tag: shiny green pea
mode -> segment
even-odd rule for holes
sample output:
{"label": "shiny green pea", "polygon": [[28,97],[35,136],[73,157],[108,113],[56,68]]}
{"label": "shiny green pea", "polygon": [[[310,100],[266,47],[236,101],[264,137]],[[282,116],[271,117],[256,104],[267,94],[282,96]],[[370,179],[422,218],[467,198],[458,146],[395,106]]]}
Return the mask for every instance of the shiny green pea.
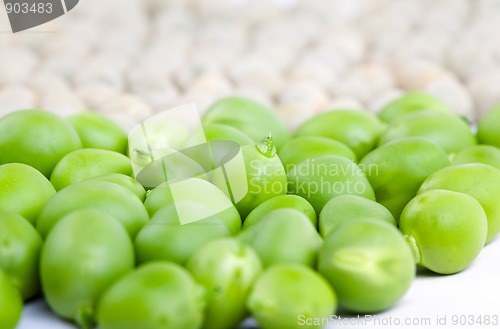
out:
{"label": "shiny green pea", "polygon": [[118,280],[104,295],[99,302],[98,313],[98,322],[101,329],[198,329],[202,327],[205,302],[204,289],[198,285],[186,270],[175,264],[164,262],[153,262],[141,266],[133,272]]}
{"label": "shiny green pea", "polygon": [[403,115],[423,110],[429,110],[431,109],[435,111],[452,113],[451,109],[437,98],[430,95],[419,92],[408,92],[401,97],[393,101],[384,107],[378,114],[379,118],[383,121],[389,123]]}
{"label": "shiny green pea", "polygon": [[5,329],[14,329],[16,328],[21,316],[23,306],[23,302],[21,296],[11,283],[10,279],[0,268],[0,328]]}
{"label": "shiny green pea", "polygon": [[259,221],[242,232],[240,236],[241,240],[247,242],[257,253],[262,261],[263,265],[267,267],[279,263],[297,263],[312,267],[314,266],[318,251],[322,243],[322,239],[306,215],[296,210],[284,208],[275,210],[267,214]]}
{"label": "shiny green pea", "polygon": [[133,193],[126,189],[113,183],[105,182],[83,182],[69,186],[60,191],[49,200],[41,212],[36,222],[36,228],[44,239],[57,222],[64,216],[75,210],[87,208],[98,209],[110,215],[123,225],[133,238],[139,231],[149,220],[149,216],[143,205]]}
{"label": "shiny green pea", "polygon": [[236,327],[247,315],[245,304],[255,280],[262,270],[261,261],[253,249],[246,244],[236,239],[227,238],[209,242],[192,255],[186,267],[198,283],[204,286],[207,292],[207,306],[203,328],[210,329],[231,329]]}
{"label": "shiny green pea", "polygon": [[105,290],[109,288],[116,280],[133,270],[135,262],[132,243],[125,229],[109,215],[99,210],[86,209],[73,212],[61,219],[48,236],[42,249],[40,263],[40,272],[43,291],[50,308],[58,315],[66,319],[73,320],[83,329],[90,329],[93,325],[97,302]]}
{"label": "shiny green pea", "polygon": [[375,201],[375,194],[364,173],[355,163],[350,160],[343,157],[335,156],[326,156],[304,161],[295,166],[288,173],[288,187],[289,193],[298,195],[309,201],[313,206],[316,212],[320,213],[325,204],[332,198],[338,195],[348,194],[358,195]]}
{"label": "shiny green pea", "polygon": [[488,230],[486,243],[491,242],[500,231],[500,204],[498,201],[498,195],[500,195],[500,171],[493,167],[483,164],[474,163],[472,164],[466,164],[450,166],[442,169],[429,176],[423,183],[419,189],[419,193],[437,189],[448,190],[467,194],[475,198],[481,205],[486,213],[488,224]]}
{"label": "shiny green pea", "polygon": [[27,165],[18,163],[13,163],[0,166],[0,210],[19,214],[34,225],[36,219],[43,208],[48,201],[56,192],[54,188],[47,179],[36,169]]}
{"label": "shiny green pea", "polygon": [[40,285],[38,272],[39,256],[42,245],[42,240],[40,236],[33,226],[21,216],[16,214],[0,211],[0,244],[3,248],[0,248],[0,267],[10,278],[15,288],[19,290],[24,300],[29,299],[39,292]]}
{"label": "shiny green pea", "polygon": [[220,140],[228,140],[233,141],[237,143],[242,146],[256,143],[248,136],[243,132],[232,126],[223,124],[213,123],[214,124],[209,124],[203,127],[204,133],[207,141]]}
{"label": "shiny green pea", "polygon": [[112,151],[97,149],[82,149],[71,152],[61,159],[52,172],[50,180],[54,187],[58,190],[73,184],[92,178],[112,173],[118,173],[130,176],[132,173],[132,169],[130,161],[127,157],[122,154]]}
{"label": "shiny green pea", "polygon": [[[155,214],[150,223],[143,228],[139,233],[135,241],[135,246],[139,264],[156,260],[160,260],[173,262],[184,265],[192,254],[209,241],[231,236],[231,232],[226,223],[218,214],[213,214],[213,212],[202,204],[189,201],[179,201],[174,204],[162,208]],[[198,220],[190,222],[185,222],[181,221],[183,217]]]}
{"label": "shiny green pea", "polygon": [[340,225],[345,222],[348,222],[360,219],[371,218],[383,221],[396,226],[396,222],[390,211],[380,204],[374,201],[355,195],[341,195],[331,199],[323,208],[319,216],[319,231],[322,237],[325,238]]}
{"label": "shiny green pea", "polygon": [[399,231],[394,226],[379,220],[369,219],[361,219],[342,224],[327,237],[320,251],[318,261],[318,270],[330,283],[337,294],[340,303],[346,310],[358,313],[373,313],[382,311],[391,307],[401,299],[409,288],[415,276],[416,270],[415,261],[412,251]]}
{"label": "shiny green pea", "polygon": [[64,119],[56,115],[46,111],[40,110],[24,110],[11,113],[6,115],[0,119],[0,164],[13,163],[23,163],[34,167],[48,178],[56,164],[67,154],[82,147],[80,139],[77,133],[69,123]]}
{"label": "shiny green pea", "polygon": [[122,174],[114,173],[110,173],[112,174],[108,174],[91,178],[84,181],[91,182],[108,182],[116,184],[127,189],[136,195],[142,203],[146,197],[146,192],[143,186],[139,183],[133,178],[129,176]]}
{"label": "shiny green pea", "polygon": [[328,319],[335,313],[337,306],[336,294],[326,280],[316,272],[309,268],[298,264],[278,264],[269,268],[259,276],[247,301],[247,307],[255,318],[262,329],[276,329],[323,328],[326,324],[323,320]]}
{"label": "shiny green pea", "polygon": [[278,155],[284,165],[286,170],[288,171],[295,165],[306,160],[324,156],[334,155],[345,157],[352,161],[357,162],[357,155],[346,145],[336,140],[330,138],[318,136],[303,136],[301,137],[295,137],[282,146],[278,153]]}
{"label": "shiny green pea", "polygon": [[220,100],[213,104],[203,115],[202,122],[204,126],[208,126],[212,124],[222,124],[231,126],[249,136],[254,142],[259,142],[264,138],[270,134],[272,135],[278,148],[286,142],[290,137],[290,133],[285,125],[273,111],[262,105],[248,99],[237,97],[229,97]]}
{"label": "shiny green pea", "polygon": [[397,222],[404,207],[416,194],[420,186],[429,175],[442,168],[448,166],[450,162],[446,153],[443,149],[436,144],[421,137],[409,137],[386,144],[373,151],[361,160],[360,165],[364,170],[375,192],[377,201],[390,210]]}
{"label": "shiny green pea", "polygon": [[389,142],[401,139],[407,137],[422,137],[432,141],[439,145],[448,153],[456,152],[464,148],[472,146],[476,144],[476,139],[469,126],[462,118],[452,113],[430,110],[423,110],[403,115],[393,121],[385,132],[380,138],[379,145],[383,145]]}
{"label": "shiny green pea", "polygon": [[478,140],[480,144],[485,144],[500,147],[500,131],[498,127],[500,126],[500,106],[496,106],[485,114],[480,120],[478,124],[478,129],[477,134]]}
{"label": "shiny green pea", "polygon": [[479,254],[485,243],[488,227],[486,215],[478,201],[466,194],[444,190],[432,190],[420,194],[410,201],[401,215],[400,224],[400,231],[406,235],[416,251],[419,265],[441,274],[451,274],[459,272],[467,268]]}
{"label": "shiny green pea", "polygon": [[297,130],[296,136],[320,136],[330,138],[338,141],[349,147],[356,155],[360,159],[375,147],[380,136],[383,132],[385,128],[385,124],[372,114],[365,111],[357,110],[334,110],[325,112],[315,116],[302,124]]}
{"label": "shiny green pea", "polygon": [[279,209],[288,208],[292,209],[297,210],[306,215],[310,220],[314,227],[318,226],[317,225],[317,216],[315,211],[311,204],[305,199],[299,196],[295,195],[281,195],[270,199],[264,202],[259,205],[248,215],[243,224],[243,228],[245,229],[255,224],[259,221],[265,216],[269,213],[275,210]]}
{"label": "shiny green pea", "polygon": [[[197,178],[193,178],[175,184],[175,186],[170,186],[169,183],[164,183],[149,192],[144,205],[152,218],[161,208],[174,205],[178,202],[193,202],[202,205],[222,219],[226,224],[232,234],[237,234],[241,229],[242,224],[240,216],[234,205],[228,197],[216,186],[205,180]],[[171,189],[174,188],[174,195]]]}
{"label": "shiny green pea", "polygon": [[82,142],[83,148],[92,148],[108,150],[124,154],[126,154],[128,141],[126,132],[117,124],[103,115],[97,112],[84,112],[67,117],[69,122],[77,132]]}
{"label": "shiny green pea", "polygon": [[451,158],[452,164],[480,163],[490,165],[500,170],[500,150],[498,147],[487,145],[477,145],[465,148],[454,154],[453,154]]}

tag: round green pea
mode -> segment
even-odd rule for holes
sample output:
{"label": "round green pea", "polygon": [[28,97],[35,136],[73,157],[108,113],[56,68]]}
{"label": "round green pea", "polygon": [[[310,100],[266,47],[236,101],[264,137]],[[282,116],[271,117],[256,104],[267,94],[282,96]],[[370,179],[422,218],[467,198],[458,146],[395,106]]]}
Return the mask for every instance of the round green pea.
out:
{"label": "round green pea", "polygon": [[348,146],[356,155],[360,159],[375,147],[380,136],[383,132],[385,128],[385,124],[381,122],[378,118],[369,112],[358,110],[334,110],[325,112],[315,116],[302,124],[296,131],[296,136],[322,136],[336,140]]}
{"label": "round green pea", "polygon": [[16,214],[0,211],[0,243],[2,247],[0,250],[0,267],[10,278],[15,288],[19,290],[24,300],[29,299],[39,292],[40,283],[39,282],[39,273],[38,269],[40,252],[42,245],[42,240],[40,236],[33,226],[21,216]]}
{"label": "round green pea", "polygon": [[279,118],[276,113],[264,106],[251,100],[239,97],[229,97],[220,100],[213,104],[203,115],[202,122],[204,126],[208,126],[212,124],[222,124],[230,126],[240,131],[248,136],[255,142],[259,142],[271,133],[278,148],[286,142],[292,136],[283,122]]}
{"label": "round green pea", "polygon": [[360,219],[342,224],[327,237],[319,253],[318,264],[318,270],[330,283],[338,296],[340,304],[348,311],[365,314],[379,312],[390,308],[400,300],[409,288],[415,276],[416,270],[415,261],[412,251],[399,231],[392,225],[375,219]]}
{"label": "round green pea", "polygon": [[486,215],[480,204],[471,196],[461,193],[444,190],[432,190],[420,194],[410,201],[402,213],[399,226],[401,231],[407,238],[416,251],[418,264],[440,274],[451,274],[459,272],[468,267],[479,254],[485,243],[488,226]]}
{"label": "round green pea", "polygon": [[42,249],[40,263],[40,276],[45,297],[51,309],[58,315],[66,319],[73,320],[83,329],[91,329],[94,321],[97,302],[106,289],[122,276],[133,270],[135,262],[132,243],[125,229],[109,215],[101,211],[92,209],[85,209],[76,211],[64,217],[54,228],[48,236]]}
{"label": "round green pea", "polygon": [[483,164],[474,163],[472,164],[466,164],[450,166],[442,169],[429,176],[423,183],[419,190],[419,193],[437,189],[448,190],[467,194],[475,198],[481,205],[486,213],[488,224],[488,230],[486,243],[491,242],[500,231],[500,204],[498,201],[498,195],[500,195],[500,171],[493,167]]}
{"label": "round green pea", "polygon": [[99,302],[98,311],[98,322],[101,329],[135,329],[139,328],[156,329],[198,329],[202,327],[205,302],[204,289],[198,285],[187,271],[178,265],[166,262],[153,262],[141,266],[133,272],[118,280],[104,295]]}
{"label": "round green pea", "polygon": [[92,178],[113,173],[118,173],[130,176],[132,173],[132,169],[130,159],[123,154],[112,151],[97,149],[81,149],[72,152],[63,157],[53,170],[50,180],[54,187],[58,190],[73,184]]}
{"label": "round green pea", "polygon": [[23,303],[21,296],[11,283],[10,279],[0,268],[0,328],[5,329],[15,329],[20,319],[22,313]]}
{"label": "round green pea", "polygon": [[283,163],[287,172],[291,170],[292,167],[306,160],[324,156],[333,155],[345,157],[352,161],[357,162],[357,155],[346,145],[336,140],[330,138],[318,136],[303,136],[301,137],[295,137],[282,146],[278,153],[279,157]]}
{"label": "round green pea", "polygon": [[[141,264],[147,262],[157,260],[161,260],[173,262],[183,265],[188,261],[189,257],[201,247],[210,241],[231,236],[231,232],[226,223],[222,218],[203,205],[195,202],[187,201],[179,201],[174,204],[162,208],[156,213],[152,219],[139,233],[135,241],[135,245],[138,261]],[[181,221],[183,215],[189,218],[200,218],[200,220],[186,223]]]}
{"label": "round green pea", "polygon": [[114,173],[106,174],[101,176],[93,177],[84,181],[91,182],[108,182],[116,184],[127,189],[136,195],[142,203],[146,197],[146,192],[143,186],[139,183],[133,178],[129,176],[122,174]]}
{"label": "round green pea", "polygon": [[248,136],[243,132],[232,126],[224,124],[213,123],[207,125],[203,127],[204,133],[207,141],[220,140],[228,140],[233,141],[237,143],[242,146],[256,143]]}
{"label": "round green pea", "polygon": [[462,118],[452,113],[430,110],[423,110],[403,115],[399,117],[391,123],[380,139],[379,144],[383,145],[396,140],[407,137],[422,137],[431,140],[443,148],[448,153],[453,153],[476,144],[476,139],[469,126]]}
{"label": "round green pea", "polygon": [[33,224],[44,206],[48,201],[56,192],[54,188],[47,178],[34,168],[24,164],[18,163],[0,165],[0,210],[10,212],[17,213]]}
{"label": "round green pea", "polygon": [[360,167],[364,169],[369,181],[375,192],[376,200],[390,211],[398,222],[399,217],[404,207],[416,194],[420,186],[426,178],[436,171],[451,164],[445,151],[435,143],[420,137],[409,137],[386,144],[369,153],[366,157],[361,160]]}
{"label": "round green pea", "polygon": [[453,113],[450,108],[437,98],[425,93],[417,92],[408,92],[399,98],[391,102],[387,105],[379,112],[378,117],[383,121],[389,123],[406,114],[426,110],[433,110],[435,111]]}
{"label": "round green pea", "polygon": [[295,195],[280,195],[282,196],[277,196],[266,201],[257,206],[254,210],[252,210],[245,220],[243,224],[243,228],[245,229],[255,224],[260,221],[263,217],[275,210],[280,209],[287,208],[297,210],[307,216],[315,228],[317,225],[317,216],[315,211],[311,204],[307,200],[302,197]]}
{"label": "round green pea", "polygon": [[92,148],[108,150],[124,154],[127,152],[128,141],[126,132],[117,124],[112,120],[97,112],[85,112],[69,116],[67,119],[76,131],[81,139],[84,148]]}
{"label": "round green pea", "polygon": [[485,114],[480,120],[478,124],[477,136],[480,144],[485,144],[500,147],[500,132],[498,128],[500,125],[500,105],[495,107]]}
{"label": "round green pea", "polygon": [[261,261],[255,251],[245,243],[233,238],[227,238],[213,241],[206,244],[192,255],[186,267],[198,283],[205,287],[207,294],[207,306],[203,328],[210,329],[233,329],[246,317],[247,313],[245,304],[255,280],[262,271]]}
{"label": "round green pea", "polygon": [[[242,218],[246,218],[249,213],[256,207],[263,202],[276,196],[287,194],[287,182],[286,173],[281,162],[276,153],[276,149],[272,138],[269,137],[261,143],[244,146],[241,149],[244,161],[245,168],[239,171],[233,173],[229,180],[234,189],[234,184],[238,184],[237,190],[241,191],[246,189],[247,191],[243,198],[239,200],[235,200],[235,205],[239,212]],[[214,184],[221,188],[225,188],[227,184],[226,176],[218,172],[213,179]],[[246,183],[246,187],[241,185]]]}
{"label": "round green pea", "polygon": [[107,182],[81,182],[70,186],[60,191],[49,200],[41,212],[36,222],[36,228],[44,239],[59,220],[64,216],[73,211],[86,208],[98,209],[108,214],[123,225],[129,233],[132,238],[136,235],[143,226],[150,220],[147,212],[140,200],[130,191],[116,184]]}
{"label": "round green pea", "polygon": [[172,206],[179,202],[192,202],[204,206],[213,213],[218,215],[226,224],[232,234],[237,234],[241,229],[242,225],[240,215],[232,202],[218,187],[205,180],[196,178],[182,181],[173,185],[166,183],[162,184],[150,191],[144,204],[151,218],[162,208],[168,206]]}
{"label": "round green pea", "polygon": [[355,195],[341,195],[331,199],[323,208],[319,216],[319,232],[324,239],[340,225],[345,222],[348,222],[360,219],[371,218],[383,221],[393,225],[397,226],[396,222],[389,210],[377,202]]}
{"label": "round green pea", "polygon": [[279,263],[297,263],[312,267],[315,265],[317,253],[322,243],[322,239],[306,215],[296,210],[284,208],[275,210],[267,214],[259,221],[242,232],[239,238],[250,245],[257,253],[262,261],[263,265],[266,267]]}
{"label": "round green pea", "polygon": [[310,268],[297,264],[278,264],[269,268],[260,275],[252,290],[247,302],[247,306],[261,328],[268,329],[322,328],[327,324],[323,321],[330,319],[337,307],[337,300],[335,292],[324,278]]}
{"label": "round green pea", "polygon": [[363,171],[353,162],[347,158],[336,156],[326,156],[304,161],[295,166],[288,173],[288,192],[294,194],[301,196],[311,203],[317,213],[320,213],[325,204],[332,198],[338,195],[349,194],[358,195],[375,201],[375,194]]}
{"label": "round green pea", "polygon": [[48,178],[56,164],[67,154],[82,147],[80,139],[77,133],[69,123],[64,119],[52,113],[41,110],[24,110],[11,113],[5,116],[0,119],[0,164],[13,163],[23,163],[34,167]]}
{"label": "round green pea", "polygon": [[500,150],[498,147],[487,145],[476,145],[466,148],[465,148],[454,154],[451,158],[452,164],[480,163],[490,165],[500,170]]}

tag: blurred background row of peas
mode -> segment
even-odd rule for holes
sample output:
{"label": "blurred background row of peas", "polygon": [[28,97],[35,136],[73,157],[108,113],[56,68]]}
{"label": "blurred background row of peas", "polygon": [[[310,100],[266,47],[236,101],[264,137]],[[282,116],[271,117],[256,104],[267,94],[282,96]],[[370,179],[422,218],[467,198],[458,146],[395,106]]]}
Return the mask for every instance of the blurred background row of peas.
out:
{"label": "blurred background row of peas", "polygon": [[[45,108],[65,116],[92,109],[118,120],[127,129],[149,116],[164,109],[196,100],[201,112],[217,99],[231,95],[248,97],[274,108],[291,129],[317,113],[332,108],[358,108],[376,111],[389,101],[410,90],[423,91],[437,97],[460,114],[473,121],[500,100],[500,89],[495,87],[500,83],[500,44],[496,35],[500,23],[500,3],[495,0],[408,0],[402,1],[380,0],[340,0],[332,1],[310,0],[215,0],[209,1],[183,0],[85,0],[73,11],[61,18],[29,31],[14,35],[7,33],[0,33],[0,115],[22,108]],[[0,14],[0,30],[9,31],[6,13],[2,10]]]}

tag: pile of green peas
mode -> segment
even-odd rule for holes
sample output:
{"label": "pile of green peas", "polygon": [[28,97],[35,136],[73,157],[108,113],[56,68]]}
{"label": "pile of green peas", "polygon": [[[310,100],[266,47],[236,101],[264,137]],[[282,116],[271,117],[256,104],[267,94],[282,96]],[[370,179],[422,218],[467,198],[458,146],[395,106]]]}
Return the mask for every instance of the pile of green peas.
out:
{"label": "pile of green peas", "polygon": [[[500,107],[493,108],[474,126],[432,96],[411,92],[387,105],[376,115],[360,110],[328,110],[306,121],[293,133],[266,107],[245,98],[225,98],[212,105],[201,119],[207,141],[228,140],[238,143],[243,157],[247,191],[243,198],[234,201],[217,183],[217,176],[200,175],[196,159],[179,169],[195,177],[185,181],[174,202],[170,182],[144,187],[134,178],[127,135],[118,125],[100,114],[89,112],[63,118],[42,110],[22,110],[0,117],[0,329],[16,328],[24,303],[43,295],[53,313],[85,329],[98,325],[102,329],[231,329],[251,315],[262,329],[321,328],[322,321],[340,310],[357,314],[379,313],[395,305],[407,292],[419,266],[440,274],[453,274],[466,269],[500,230],[500,146]],[[184,224],[180,218],[180,213],[202,219]]]}

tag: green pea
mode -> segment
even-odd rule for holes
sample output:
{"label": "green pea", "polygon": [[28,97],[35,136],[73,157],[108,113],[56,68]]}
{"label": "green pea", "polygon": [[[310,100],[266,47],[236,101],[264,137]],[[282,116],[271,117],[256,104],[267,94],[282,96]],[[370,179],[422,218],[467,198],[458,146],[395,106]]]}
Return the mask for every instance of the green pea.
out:
{"label": "green pea", "polygon": [[275,210],[267,214],[259,221],[242,232],[240,236],[241,240],[247,242],[257,253],[262,261],[263,265],[267,267],[274,264],[281,263],[297,263],[312,267],[314,266],[319,248],[321,247],[322,240],[315,228],[311,223],[307,216],[296,210],[284,208]]}
{"label": "green pea", "polygon": [[229,97],[220,100],[213,104],[204,114],[202,120],[204,126],[208,126],[212,124],[222,124],[231,126],[249,136],[255,142],[259,142],[271,133],[278,148],[286,142],[290,137],[290,133],[284,124],[275,113],[263,105],[247,99],[238,97]]}
{"label": "green pea", "polygon": [[110,174],[106,174],[101,176],[93,177],[84,181],[91,182],[108,182],[116,184],[127,189],[136,195],[142,203],[146,197],[146,192],[143,186],[131,177],[123,174],[113,173]]}
{"label": "green pea", "polygon": [[236,327],[247,315],[245,304],[255,280],[262,270],[260,259],[252,248],[238,240],[229,238],[209,242],[192,255],[187,264],[187,268],[198,283],[206,288],[208,299],[203,328],[210,329],[231,329]]}
{"label": "green pea", "polygon": [[337,300],[336,295],[326,280],[320,275],[311,269],[298,264],[279,264],[271,267],[259,276],[253,288],[247,303],[248,308],[262,329],[323,328],[337,308]]}
{"label": "green pea", "polygon": [[40,276],[45,297],[51,309],[58,315],[66,319],[73,320],[82,328],[86,329],[91,328],[94,321],[97,301],[113,282],[134,269],[134,250],[130,239],[125,229],[109,215],[99,210],[85,209],[76,211],[64,217],[54,228],[48,236],[42,249],[40,263]]}
{"label": "green pea", "polygon": [[335,110],[324,112],[315,116],[302,124],[297,130],[296,136],[319,136],[331,138],[345,144],[353,151],[359,159],[361,158],[375,147],[380,136],[383,132],[385,128],[385,124],[372,114],[365,111],[357,110]]}
{"label": "green pea", "polygon": [[412,251],[399,231],[394,226],[379,220],[369,219],[361,219],[342,224],[327,237],[319,253],[318,270],[330,283],[338,296],[340,304],[347,310],[358,313],[374,313],[388,309],[400,300],[409,288],[415,276],[416,269],[414,257]]}
{"label": "green pea", "polygon": [[245,220],[243,224],[243,228],[245,229],[255,224],[260,221],[263,217],[275,210],[279,209],[288,208],[300,211],[302,213],[307,216],[315,228],[317,225],[317,216],[315,211],[311,204],[305,199],[299,196],[295,195],[280,195],[282,196],[277,196],[266,201],[257,206],[254,210],[252,210]]}
{"label": "green pea", "polygon": [[77,132],[82,142],[83,148],[92,148],[108,150],[124,154],[126,154],[127,150],[128,141],[126,132],[116,123],[98,112],[84,112],[67,117],[69,122]]}
{"label": "green pea", "polygon": [[112,151],[97,149],[80,149],[72,152],[63,157],[53,170],[50,180],[54,187],[58,190],[73,184],[92,178],[111,173],[118,173],[131,176],[132,170],[130,159],[122,154]]}
{"label": "green pea", "polygon": [[256,143],[252,139],[243,132],[232,126],[223,124],[213,123],[214,124],[209,124],[203,127],[204,133],[207,141],[220,140],[228,140],[236,142],[242,146]]}
{"label": "green pea", "polygon": [[355,195],[341,195],[331,199],[323,208],[319,216],[319,231],[322,237],[325,238],[344,222],[349,222],[361,219],[370,218],[383,221],[393,225],[397,226],[396,221],[389,210],[377,202]]}
{"label": "green pea", "polygon": [[194,280],[185,269],[175,264],[164,262],[153,262],[141,266],[133,272],[120,279],[108,290],[100,300],[98,312],[98,322],[101,329],[135,329],[139,328],[156,329],[197,329],[202,327],[205,297],[203,288],[196,284]]}
{"label": "green pea", "polygon": [[[235,172],[230,178],[232,184],[238,184],[237,190],[244,190],[241,182],[245,182],[247,188],[247,192],[241,200],[236,200],[236,207],[243,219],[256,207],[263,202],[276,196],[287,194],[287,183],[286,174],[282,164],[276,153],[276,149],[274,145],[273,138],[269,137],[265,141],[256,145],[248,145],[241,148],[245,166],[245,170],[239,172]],[[213,179],[214,184],[221,188],[225,188],[227,183],[226,177],[218,172]]]}
{"label": "green pea", "polygon": [[479,254],[485,243],[488,226],[486,215],[480,204],[471,196],[461,193],[443,190],[432,190],[427,192],[420,194],[408,203],[401,216],[400,223],[401,232],[406,235],[416,251],[419,265],[441,274],[451,274],[459,272],[467,268]]}
{"label": "green pea", "polygon": [[[144,204],[152,218],[162,207],[171,206],[178,202],[190,201],[204,206],[214,214],[216,213],[226,224],[232,234],[237,234],[241,229],[241,217],[229,198],[216,186],[205,180],[196,178],[192,178],[172,185],[165,183],[158,186],[149,193]],[[174,194],[172,194],[172,187],[174,190]]]}
{"label": "green pea", "polygon": [[437,189],[448,190],[467,194],[475,198],[481,205],[486,213],[488,224],[488,230],[486,243],[491,242],[500,231],[500,204],[498,201],[498,195],[500,195],[500,171],[488,165],[482,164],[464,164],[462,165],[456,165],[441,169],[427,178],[420,188],[419,193]]}
{"label": "green pea", "polygon": [[429,175],[438,170],[450,164],[446,152],[436,144],[423,138],[417,137],[411,137],[395,141],[384,145],[369,153],[366,157],[362,159],[360,165],[364,170],[375,192],[377,201],[390,210],[397,222],[404,207],[416,194],[420,186]]}
{"label": "green pea", "polygon": [[36,222],[36,228],[44,239],[59,220],[64,216],[75,210],[87,208],[98,209],[110,215],[124,226],[133,239],[139,230],[149,221],[149,217],[143,205],[133,193],[126,189],[113,183],[105,182],[81,182],[83,183],[74,184],[60,191],[49,200],[41,212]]}
{"label": "green pea", "polygon": [[438,99],[428,94],[417,92],[409,92],[388,104],[380,111],[378,115],[381,120],[385,122],[390,123],[396,119],[406,114],[424,110],[431,110],[452,113],[452,110]]}
{"label": "green pea", "polygon": [[287,171],[288,171],[295,165],[306,160],[324,156],[332,155],[341,156],[355,162],[357,161],[357,156],[349,147],[342,143],[333,139],[319,136],[303,136],[301,137],[297,137],[292,139],[282,146],[278,153],[279,157],[283,163]]}
{"label": "green pea", "polygon": [[0,328],[5,329],[14,329],[16,328],[21,316],[23,306],[23,302],[21,296],[11,283],[10,279],[0,268]]}
{"label": "green pea", "polygon": [[0,210],[10,212],[17,213],[33,224],[44,206],[47,202],[56,192],[54,188],[47,179],[36,169],[27,165],[18,163],[0,165]]}
{"label": "green pea", "polygon": [[484,115],[480,120],[478,124],[478,128],[477,135],[479,143],[484,144],[500,147],[500,132],[498,128],[500,125],[500,106],[496,106]]}
{"label": "green pea", "polygon": [[349,194],[358,195],[375,201],[374,192],[362,170],[352,161],[343,157],[335,156],[327,156],[305,161],[295,166],[288,173],[288,192],[294,194],[301,196],[311,203],[317,213],[320,213],[325,204],[332,198],[338,195]]}
{"label": "green pea", "polygon": [[500,170],[500,149],[494,146],[484,145],[476,145],[464,149],[454,154],[451,158],[452,164],[480,163],[490,165]]}
{"label": "green pea", "polygon": [[[150,223],[143,228],[139,233],[135,241],[135,246],[139,264],[150,261],[157,260],[169,261],[184,265],[192,254],[209,241],[231,236],[231,232],[223,219],[201,204],[189,201],[179,201],[174,204],[162,208],[155,214]],[[180,214],[190,218],[202,218],[199,220],[187,223],[181,222]]]}
{"label": "green pea", "polygon": [[0,240],[2,247],[0,250],[0,267],[10,278],[15,288],[19,290],[24,300],[29,299],[39,292],[39,279],[38,272],[39,256],[42,245],[42,240],[40,236],[33,226],[22,217],[16,214],[0,211]]}
{"label": "green pea", "polygon": [[476,139],[469,126],[463,119],[452,113],[448,113],[434,110],[423,110],[400,116],[390,124],[387,130],[381,137],[379,143],[381,145],[407,137],[424,137],[434,142],[440,146],[448,153],[456,152],[464,148],[472,146],[476,144]]}
{"label": "green pea", "polygon": [[13,163],[23,163],[34,167],[48,178],[56,164],[67,154],[82,147],[79,136],[70,124],[62,118],[54,114],[41,110],[24,110],[11,113],[5,116],[0,119],[0,164]]}

